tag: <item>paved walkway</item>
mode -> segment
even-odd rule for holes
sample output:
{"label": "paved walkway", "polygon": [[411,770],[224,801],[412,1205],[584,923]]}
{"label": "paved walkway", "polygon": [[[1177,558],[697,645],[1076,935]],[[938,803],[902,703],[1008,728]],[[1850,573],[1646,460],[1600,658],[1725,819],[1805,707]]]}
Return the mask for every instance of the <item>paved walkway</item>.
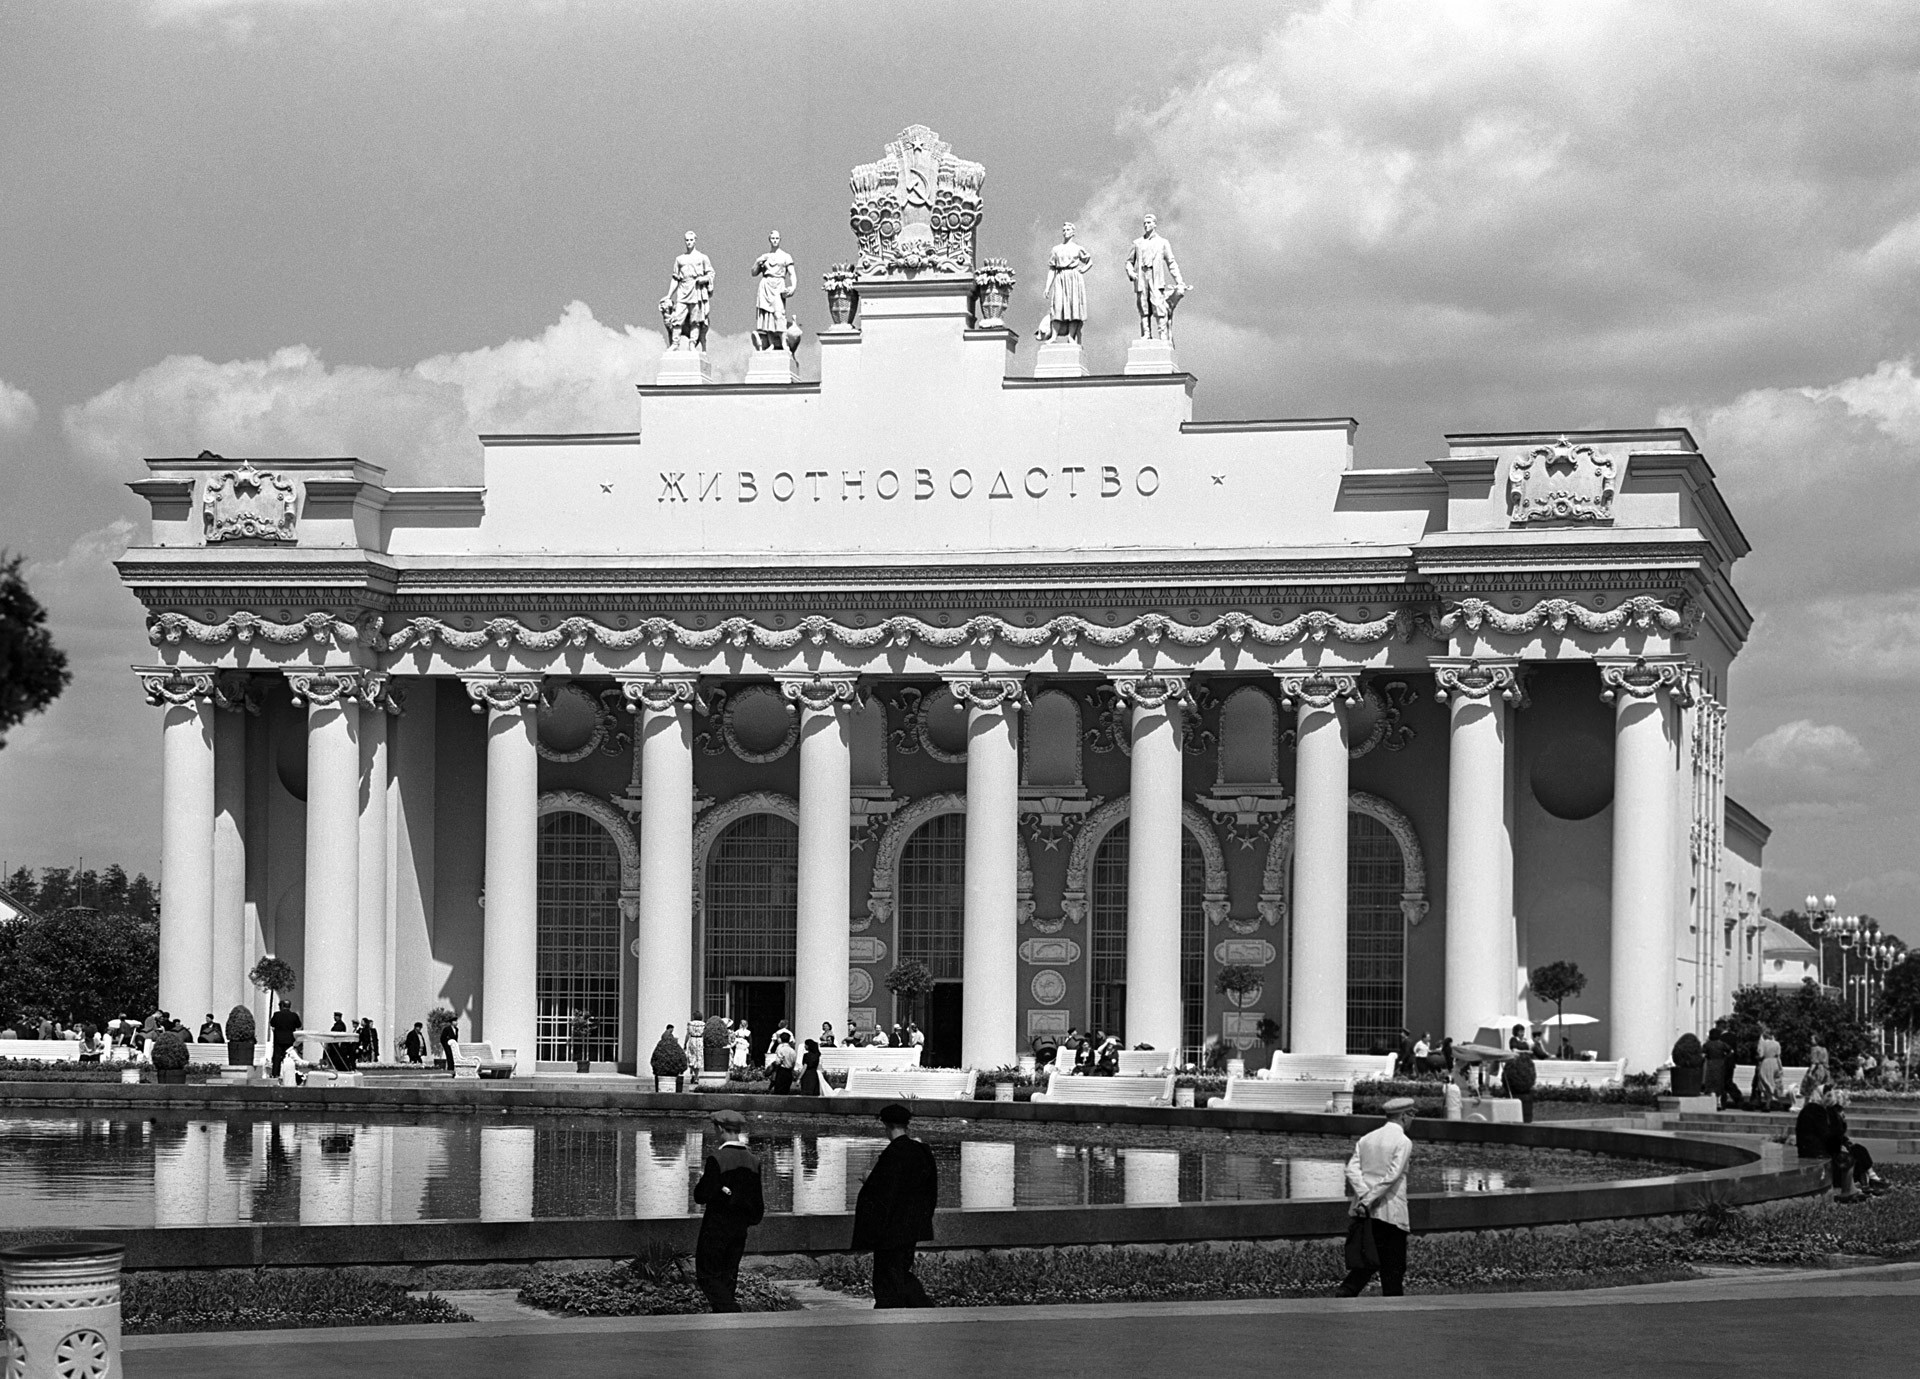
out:
{"label": "paved walkway", "polygon": [[1282,1373],[1293,1379],[1364,1374],[1530,1379],[1620,1375],[1651,1379],[1815,1373],[1864,1379],[1920,1373],[1920,1268],[1897,1266],[1565,1293],[972,1309],[882,1313],[834,1311],[718,1317],[623,1318],[130,1338],[125,1347],[128,1379],[219,1379],[270,1374],[276,1379],[416,1379],[429,1374],[515,1379],[564,1374],[579,1379],[664,1375],[685,1379],[778,1375],[782,1379],[856,1379],[893,1374],[919,1379],[974,1379],[1002,1375],[1119,1379]]}

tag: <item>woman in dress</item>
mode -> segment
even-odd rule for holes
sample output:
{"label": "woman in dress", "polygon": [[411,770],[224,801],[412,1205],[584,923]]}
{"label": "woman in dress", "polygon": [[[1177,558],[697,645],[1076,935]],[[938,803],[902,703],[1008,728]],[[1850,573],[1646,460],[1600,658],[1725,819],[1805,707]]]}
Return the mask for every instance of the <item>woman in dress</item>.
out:
{"label": "woman in dress", "polygon": [[1092,256],[1086,248],[1075,241],[1076,226],[1069,222],[1062,226],[1062,242],[1051,251],[1043,296],[1047,304],[1046,335],[1051,340],[1066,338],[1078,345],[1086,313],[1085,275],[1090,269]]}
{"label": "woman in dress", "polygon": [[1783,1099],[1781,1084],[1782,1073],[1781,1046],[1767,1025],[1760,1026],[1756,1047],[1757,1064],[1752,1087],[1753,1096],[1763,1109],[1771,1109],[1773,1104]]}
{"label": "woman in dress", "polygon": [[819,1068],[821,1059],[820,1045],[814,1039],[807,1039],[805,1043],[805,1052],[802,1059],[802,1068],[797,1089],[798,1094],[805,1096],[820,1096],[823,1090]]}
{"label": "woman in dress", "polygon": [[734,1023],[730,1048],[732,1068],[743,1070],[747,1068],[751,1036],[749,1028],[743,1019]]}
{"label": "woman in dress", "polygon": [[768,1060],[770,1069],[770,1092],[775,1095],[786,1095],[792,1091],[797,1061],[796,1051],[790,1034],[783,1030],[776,1037],[774,1046]]}

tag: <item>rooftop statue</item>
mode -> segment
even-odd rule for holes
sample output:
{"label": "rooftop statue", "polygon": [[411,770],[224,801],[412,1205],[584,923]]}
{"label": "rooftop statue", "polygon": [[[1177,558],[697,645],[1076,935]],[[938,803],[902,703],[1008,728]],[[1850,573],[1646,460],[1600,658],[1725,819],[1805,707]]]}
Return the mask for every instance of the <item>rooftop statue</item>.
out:
{"label": "rooftop statue", "polygon": [[1043,339],[1057,340],[1065,337],[1078,345],[1086,313],[1085,277],[1093,260],[1090,251],[1075,241],[1076,226],[1069,221],[1062,226],[1062,241],[1050,252],[1048,274],[1043,292],[1047,310],[1040,333]]}
{"label": "rooftop statue", "polygon": [[780,248],[780,233],[776,230],[769,233],[769,251],[756,258],[751,274],[757,279],[753,344],[757,350],[773,350],[786,347],[789,322],[785,305],[797,288],[797,268],[793,257]]}
{"label": "rooftop statue", "polygon": [[1179,301],[1193,289],[1182,277],[1170,244],[1158,234],[1156,216],[1148,214],[1143,217],[1143,235],[1134,241],[1126,266],[1127,275],[1134,285],[1141,338],[1172,341],[1172,318]]}
{"label": "rooftop statue", "polygon": [[976,231],[982,214],[981,188],[985,173],[982,165],[953,157],[950,146],[924,125],[913,125],[886,146],[883,159],[854,168],[850,181],[853,198],[849,219],[860,248],[856,268],[861,277],[893,277],[923,271],[945,274],[972,274]]}
{"label": "rooftop statue", "polygon": [[690,230],[685,233],[685,252],[675,259],[668,293],[659,303],[669,350],[704,351],[707,339],[714,273],[712,261],[696,248],[697,235]]}

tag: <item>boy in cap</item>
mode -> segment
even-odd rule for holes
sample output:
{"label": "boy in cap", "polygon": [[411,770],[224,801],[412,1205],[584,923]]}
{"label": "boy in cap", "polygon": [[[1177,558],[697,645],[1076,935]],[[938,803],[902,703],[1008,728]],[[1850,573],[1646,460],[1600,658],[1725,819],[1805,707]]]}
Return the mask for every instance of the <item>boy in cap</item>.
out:
{"label": "boy in cap", "polygon": [[695,1251],[696,1282],[716,1314],[742,1311],[736,1299],[738,1271],[749,1229],[762,1221],[764,1206],[760,1163],[748,1148],[744,1115],[727,1108],[713,1113],[712,1122],[722,1141],[707,1157],[702,1175],[694,1190],[694,1201],[706,1207]]}
{"label": "boy in cap", "polygon": [[934,1213],[938,1195],[938,1169],[931,1149],[908,1134],[912,1111],[897,1102],[882,1109],[880,1119],[887,1128],[890,1141],[873,1166],[857,1197],[852,1249],[873,1251],[873,1291],[876,1308],[925,1307],[932,1304],[912,1268],[917,1242],[932,1239]]}
{"label": "boy in cap", "polygon": [[1403,1296],[1410,1225],[1406,1197],[1406,1181],[1412,1146],[1407,1130],[1414,1117],[1416,1103],[1409,1097],[1395,1097],[1383,1107],[1387,1120],[1381,1127],[1360,1138],[1346,1168],[1347,1183],[1354,1196],[1350,1216],[1368,1217],[1377,1262],[1350,1268],[1337,1291],[1343,1297],[1357,1297],[1376,1271],[1380,1273],[1383,1296]]}

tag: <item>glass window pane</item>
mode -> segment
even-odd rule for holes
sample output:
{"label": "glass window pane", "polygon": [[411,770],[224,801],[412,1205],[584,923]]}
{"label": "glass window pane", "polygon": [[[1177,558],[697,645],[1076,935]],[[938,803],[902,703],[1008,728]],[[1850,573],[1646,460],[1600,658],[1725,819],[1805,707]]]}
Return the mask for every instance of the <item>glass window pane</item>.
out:
{"label": "glass window pane", "polygon": [[743,979],[792,979],[795,972],[797,935],[797,826],[778,814],[749,815],[727,828],[710,849],[703,898],[704,924],[704,1014],[722,1014],[728,1009],[728,982]]}
{"label": "glass window pane", "polygon": [[[598,822],[582,814],[566,811],[543,815],[539,825],[536,963],[537,1059],[552,1062],[574,1061],[582,1048],[590,1060],[610,1062],[618,1058],[620,971],[619,855],[613,840]],[[578,1011],[596,1020],[594,1032],[580,1045],[572,1037],[569,1020]]]}

